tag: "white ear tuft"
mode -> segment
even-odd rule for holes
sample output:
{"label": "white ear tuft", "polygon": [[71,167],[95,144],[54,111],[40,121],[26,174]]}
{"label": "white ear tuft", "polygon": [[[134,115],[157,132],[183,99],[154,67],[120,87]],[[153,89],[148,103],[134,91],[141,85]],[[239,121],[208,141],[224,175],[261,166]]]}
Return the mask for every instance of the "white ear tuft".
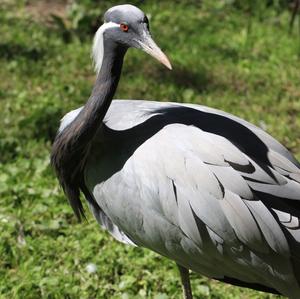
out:
{"label": "white ear tuft", "polygon": [[103,36],[106,29],[115,27],[119,27],[119,24],[112,22],[107,22],[109,23],[105,23],[101,26],[100,26],[95,35],[93,43],[92,52],[92,56],[94,63],[95,72],[98,74],[100,71],[102,64],[104,52],[104,40]]}

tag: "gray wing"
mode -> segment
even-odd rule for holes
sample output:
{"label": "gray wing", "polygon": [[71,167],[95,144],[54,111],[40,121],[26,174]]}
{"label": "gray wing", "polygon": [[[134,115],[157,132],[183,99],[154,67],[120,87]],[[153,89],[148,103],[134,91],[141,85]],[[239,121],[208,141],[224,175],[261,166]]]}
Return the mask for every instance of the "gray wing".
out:
{"label": "gray wing", "polygon": [[[187,211],[191,210],[215,233],[225,241],[236,240],[236,236],[249,248],[259,252],[266,253],[272,250],[283,256],[290,256],[290,247],[284,232],[294,229],[299,229],[298,217],[300,212],[295,208],[300,201],[300,184],[292,178],[299,176],[300,172],[290,161],[277,153],[271,153],[280,160],[281,166],[285,164],[285,171],[281,173],[274,168],[257,162],[242,152],[234,145],[224,137],[205,132],[192,126],[174,124],[165,127],[159,132],[137,149],[129,161],[134,164],[133,173],[127,175],[141,179],[139,186],[144,193],[146,187],[149,192],[159,194],[160,205],[167,205],[168,211],[162,213],[170,216],[171,223],[179,223],[180,212],[184,222],[193,219],[187,216]],[[165,201],[164,192],[167,185],[172,194],[172,204]],[[180,194],[190,204],[185,203],[181,208],[178,199]],[[264,195],[276,201],[272,207],[272,200],[266,199]],[[185,224],[180,225],[184,230]],[[177,202],[175,206],[174,197]],[[185,233],[189,235],[188,229]],[[193,192],[188,196],[188,192]]]}
{"label": "gray wing", "polygon": [[[166,126],[137,148],[120,170],[107,180],[98,184],[94,181],[94,195],[99,205],[115,224],[137,244],[147,247],[173,259],[196,271],[221,280],[232,281],[237,278],[252,287],[258,283],[265,287],[275,289],[284,294],[291,294],[291,290],[299,295],[297,267],[299,256],[297,247],[299,242],[299,209],[289,209],[291,201],[300,202],[300,184],[291,178],[299,175],[300,171],[286,158],[276,153],[274,160],[279,160],[285,169],[282,174],[273,167],[259,163],[245,154],[236,146],[222,136],[206,132],[196,127],[179,124],[173,124]],[[94,171],[100,174],[103,164],[93,161]]]}
{"label": "gray wing", "polygon": [[[299,164],[286,148],[262,130],[238,118],[220,111],[196,105],[186,105],[139,101],[113,101],[104,121],[105,125],[99,134],[99,145],[96,137],[91,153],[91,158],[87,167],[86,181],[104,215],[122,234],[135,243],[150,248],[184,264],[192,269],[199,263],[198,272],[227,281],[232,278],[238,278],[250,284],[260,282],[267,287],[274,288],[286,294],[297,284],[298,291],[299,269],[299,245],[300,177]],[[168,232],[160,231],[160,227],[169,227]],[[217,262],[222,266],[212,269]],[[107,150],[103,149],[103,143],[107,143]],[[98,221],[103,224],[104,220],[98,217]],[[156,228],[152,221],[158,223]],[[117,147],[122,150],[111,150]],[[180,253],[174,252],[177,247]],[[192,255],[198,252],[193,260]],[[182,252],[186,252],[186,258]]]}
{"label": "gray wing", "polygon": [[[259,283],[270,288],[274,288],[285,294],[292,294],[288,289],[296,288],[299,293],[297,266],[299,259],[299,211],[300,189],[298,164],[287,150],[271,137],[252,125],[246,127],[243,121],[239,122],[226,116],[200,110],[200,115],[191,111],[164,104],[156,109],[147,107],[153,112],[149,113],[143,103],[144,119],[138,116],[136,122],[132,119],[126,122],[120,117],[114,123],[108,114],[106,122],[108,140],[124,138],[133,148],[128,147],[123,162],[117,166],[110,176],[95,179],[96,174],[103,172],[103,165],[99,158],[91,161],[94,169],[87,181],[94,194],[98,204],[114,223],[132,239],[136,244],[145,246],[176,260],[200,273],[223,280],[230,278],[237,278],[249,284]],[[112,161],[116,155],[103,157],[107,162]],[[202,121],[194,117],[198,115],[203,116]],[[125,149],[127,143],[121,143]],[[127,128],[124,123],[131,123]]]}

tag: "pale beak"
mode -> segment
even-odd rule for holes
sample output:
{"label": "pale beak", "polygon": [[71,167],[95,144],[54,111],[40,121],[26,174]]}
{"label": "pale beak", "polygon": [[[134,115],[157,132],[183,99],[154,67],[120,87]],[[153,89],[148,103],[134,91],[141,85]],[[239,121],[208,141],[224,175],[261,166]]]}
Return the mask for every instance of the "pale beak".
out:
{"label": "pale beak", "polygon": [[147,34],[145,38],[141,41],[140,39],[138,42],[142,50],[144,51],[156,59],[161,63],[166,66],[169,70],[172,70],[172,67],[167,57],[161,50],[153,40],[150,35]]}

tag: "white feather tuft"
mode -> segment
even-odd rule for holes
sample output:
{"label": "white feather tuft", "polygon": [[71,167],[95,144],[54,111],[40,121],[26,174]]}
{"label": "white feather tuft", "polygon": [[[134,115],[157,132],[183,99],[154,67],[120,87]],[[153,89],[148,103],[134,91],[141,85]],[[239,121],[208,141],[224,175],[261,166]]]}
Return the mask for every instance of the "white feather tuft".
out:
{"label": "white feather tuft", "polygon": [[104,48],[103,35],[104,33],[108,28],[119,27],[120,25],[116,23],[112,22],[107,22],[109,23],[105,23],[101,26],[100,26],[95,35],[93,45],[92,51],[92,55],[94,63],[95,72],[99,74],[102,64],[104,52]]}

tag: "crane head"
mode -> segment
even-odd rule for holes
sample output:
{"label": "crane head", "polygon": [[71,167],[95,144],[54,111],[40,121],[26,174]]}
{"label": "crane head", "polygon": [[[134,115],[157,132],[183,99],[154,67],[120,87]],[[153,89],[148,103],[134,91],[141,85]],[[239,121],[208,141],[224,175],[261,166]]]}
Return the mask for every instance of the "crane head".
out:
{"label": "crane head", "polygon": [[[127,49],[131,47],[143,50],[171,70],[172,68],[168,58],[161,50],[154,41],[151,36],[149,28],[149,22],[147,16],[138,8],[132,5],[127,4],[115,6],[106,11],[104,18],[104,23],[98,30],[95,36],[94,42],[93,53],[97,70],[97,57],[99,50],[99,42],[109,42],[125,49]],[[103,50],[103,44],[102,46],[102,52]]]}

